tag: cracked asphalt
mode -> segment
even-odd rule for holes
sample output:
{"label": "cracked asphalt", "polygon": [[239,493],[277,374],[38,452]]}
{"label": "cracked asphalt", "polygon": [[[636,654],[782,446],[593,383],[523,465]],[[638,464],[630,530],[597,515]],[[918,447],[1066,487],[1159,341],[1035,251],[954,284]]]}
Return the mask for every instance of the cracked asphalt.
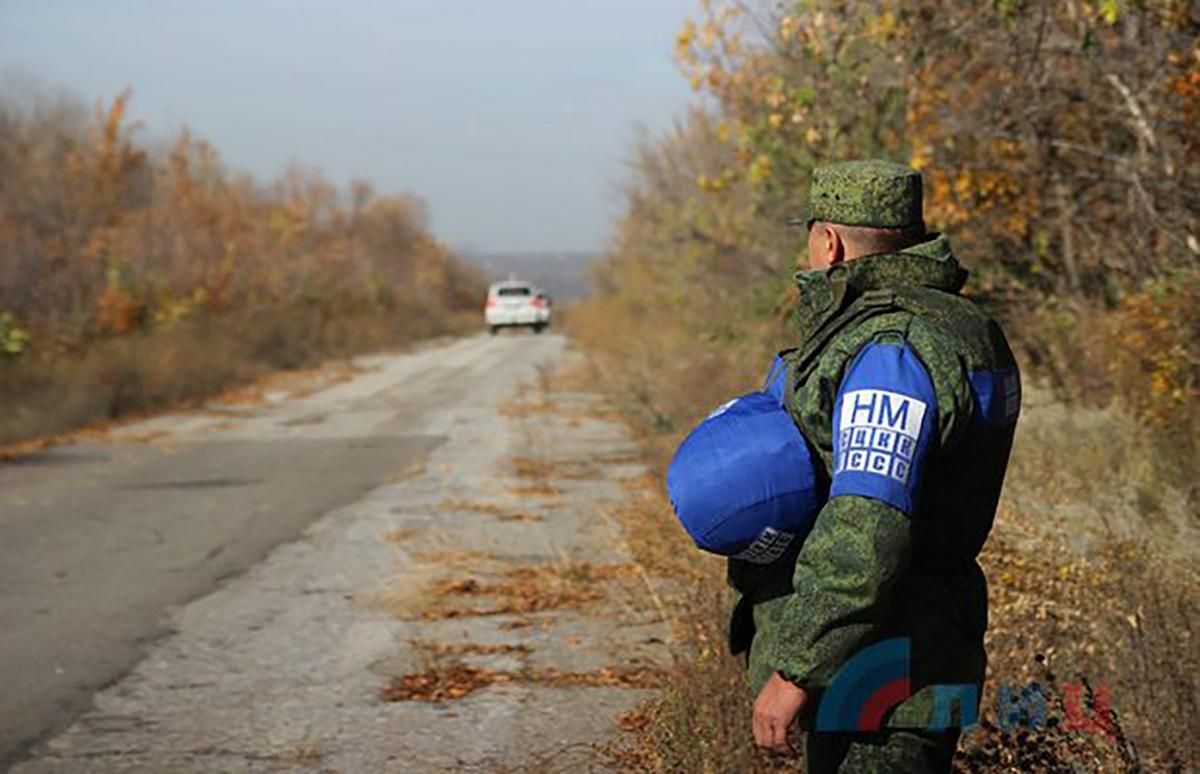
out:
{"label": "cracked asphalt", "polygon": [[[596,413],[596,396],[563,386],[552,376],[575,360],[561,335],[470,337],[402,354],[360,358],[351,377],[268,393],[257,406],[216,405],[127,425],[102,441],[77,442],[0,466],[0,763],[16,772],[605,770],[602,748],[617,732],[617,716],[652,695],[646,683],[621,676],[651,674],[667,661],[671,632],[635,587],[640,581],[610,511],[624,498],[624,481],[644,473],[622,428]],[[482,675],[482,684],[455,699],[386,701],[384,688],[454,671]]]}

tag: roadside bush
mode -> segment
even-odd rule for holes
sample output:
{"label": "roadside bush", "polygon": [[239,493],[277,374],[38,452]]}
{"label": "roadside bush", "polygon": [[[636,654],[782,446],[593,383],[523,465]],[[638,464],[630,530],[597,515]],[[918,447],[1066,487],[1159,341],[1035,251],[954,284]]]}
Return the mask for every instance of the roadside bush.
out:
{"label": "roadside bush", "polygon": [[312,367],[332,357],[344,357],[403,344],[436,335],[460,334],[477,328],[477,313],[452,313],[413,305],[395,313],[376,313],[360,309],[320,310],[310,306],[287,309],[268,309],[189,321],[165,331],[136,334],[98,341],[75,357],[29,357],[0,365],[0,444],[66,432],[84,425],[167,406],[191,406],[222,391],[277,370]]}

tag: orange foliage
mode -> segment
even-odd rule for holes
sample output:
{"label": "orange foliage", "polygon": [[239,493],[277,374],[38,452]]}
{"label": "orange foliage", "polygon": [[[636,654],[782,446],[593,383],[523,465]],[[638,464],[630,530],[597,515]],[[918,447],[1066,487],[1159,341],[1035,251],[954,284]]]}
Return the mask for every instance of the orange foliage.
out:
{"label": "orange foliage", "polygon": [[213,147],[184,130],[164,154],[151,152],[137,139],[138,127],[128,122],[129,91],[98,105],[90,116],[68,99],[0,100],[0,177],[13,184],[0,191],[0,312],[9,313],[32,334],[33,349],[52,340],[73,350],[96,338],[172,326],[185,319],[246,310],[317,304],[380,310],[412,302],[440,309],[475,305],[482,279],[456,262],[450,252],[428,232],[421,205],[409,196],[378,196],[363,182],[342,192],[317,173],[294,167],[278,180],[265,183],[226,170]]}
{"label": "orange foliage", "polygon": [[1144,418],[1161,428],[1178,422],[1180,415],[1193,414],[1190,426],[1176,426],[1174,430],[1189,431],[1200,426],[1200,358],[1194,342],[1200,335],[1200,277],[1167,277],[1125,297],[1111,321],[1112,357],[1107,369],[1120,384],[1122,393],[1133,397],[1137,409]]}

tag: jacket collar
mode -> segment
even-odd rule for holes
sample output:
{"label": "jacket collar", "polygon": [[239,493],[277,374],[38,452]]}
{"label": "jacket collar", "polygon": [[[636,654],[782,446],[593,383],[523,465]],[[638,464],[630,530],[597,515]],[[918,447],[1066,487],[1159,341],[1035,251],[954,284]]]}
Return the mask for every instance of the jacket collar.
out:
{"label": "jacket collar", "polygon": [[941,234],[930,234],[927,240],[897,253],[879,254],[860,258],[838,264],[825,271],[800,272],[795,276],[800,292],[797,315],[802,341],[818,327],[864,292],[875,289],[908,286],[923,286],[954,294],[960,291],[969,273],[959,265],[945,236]]}

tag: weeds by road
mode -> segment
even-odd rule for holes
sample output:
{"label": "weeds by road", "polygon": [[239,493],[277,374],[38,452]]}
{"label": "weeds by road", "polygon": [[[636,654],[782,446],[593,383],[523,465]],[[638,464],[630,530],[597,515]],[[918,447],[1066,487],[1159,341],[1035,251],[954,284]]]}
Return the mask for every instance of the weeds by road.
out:
{"label": "weeds by road", "polygon": [[[957,764],[962,771],[1028,772],[1079,766],[1085,771],[1185,771],[1200,759],[1199,652],[1195,622],[1200,619],[1200,577],[1194,569],[1196,545],[1188,494],[1153,476],[1144,458],[1146,443],[1119,413],[1070,409],[1037,389],[1023,418],[998,523],[981,559],[991,587],[990,663],[980,728],[966,737]],[[626,720],[638,741],[617,749],[622,763],[635,771],[771,771],[795,766],[759,753],[751,746],[750,701],[740,662],[727,654],[725,626],[732,601],[724,583],[724,564],[695,550],[675,519],[661,484],[669,452],[691,421],[698,421],[713,406],[681,398],[680,386],[656,380],[640,384],[637,394],[670,406],[673,431],[664,432],[637,407],[645,402],[617,392],[614,397],[642,438],[656,475],[639,482],[616,514],[625,527],[628,547],[640,564],[676,582],[658,585],[679,640],[674,669],[660,697]],[[1002,686],[1024,688],[1034,680],[1046,686],[1050,716],[1059,720],[1040,730],[1007,726],[998,703]],[[1088,733],[1095,718],[1094,697],[1072,705],[1071,686],[1086,684],[1109,691],[1116,733]],[[583,333],[599,374],[623,368],[617,356]],[[1081,444],[1078,427],[1091,424],[1105,445]],[[611,387],[626,384],[636,365],[618,379],[595,379]],[[1152,489],[1157,507],[1145,510],[1146,488]],[[1121,459],[1125,464],[1104,466],[1101,462]]]}

